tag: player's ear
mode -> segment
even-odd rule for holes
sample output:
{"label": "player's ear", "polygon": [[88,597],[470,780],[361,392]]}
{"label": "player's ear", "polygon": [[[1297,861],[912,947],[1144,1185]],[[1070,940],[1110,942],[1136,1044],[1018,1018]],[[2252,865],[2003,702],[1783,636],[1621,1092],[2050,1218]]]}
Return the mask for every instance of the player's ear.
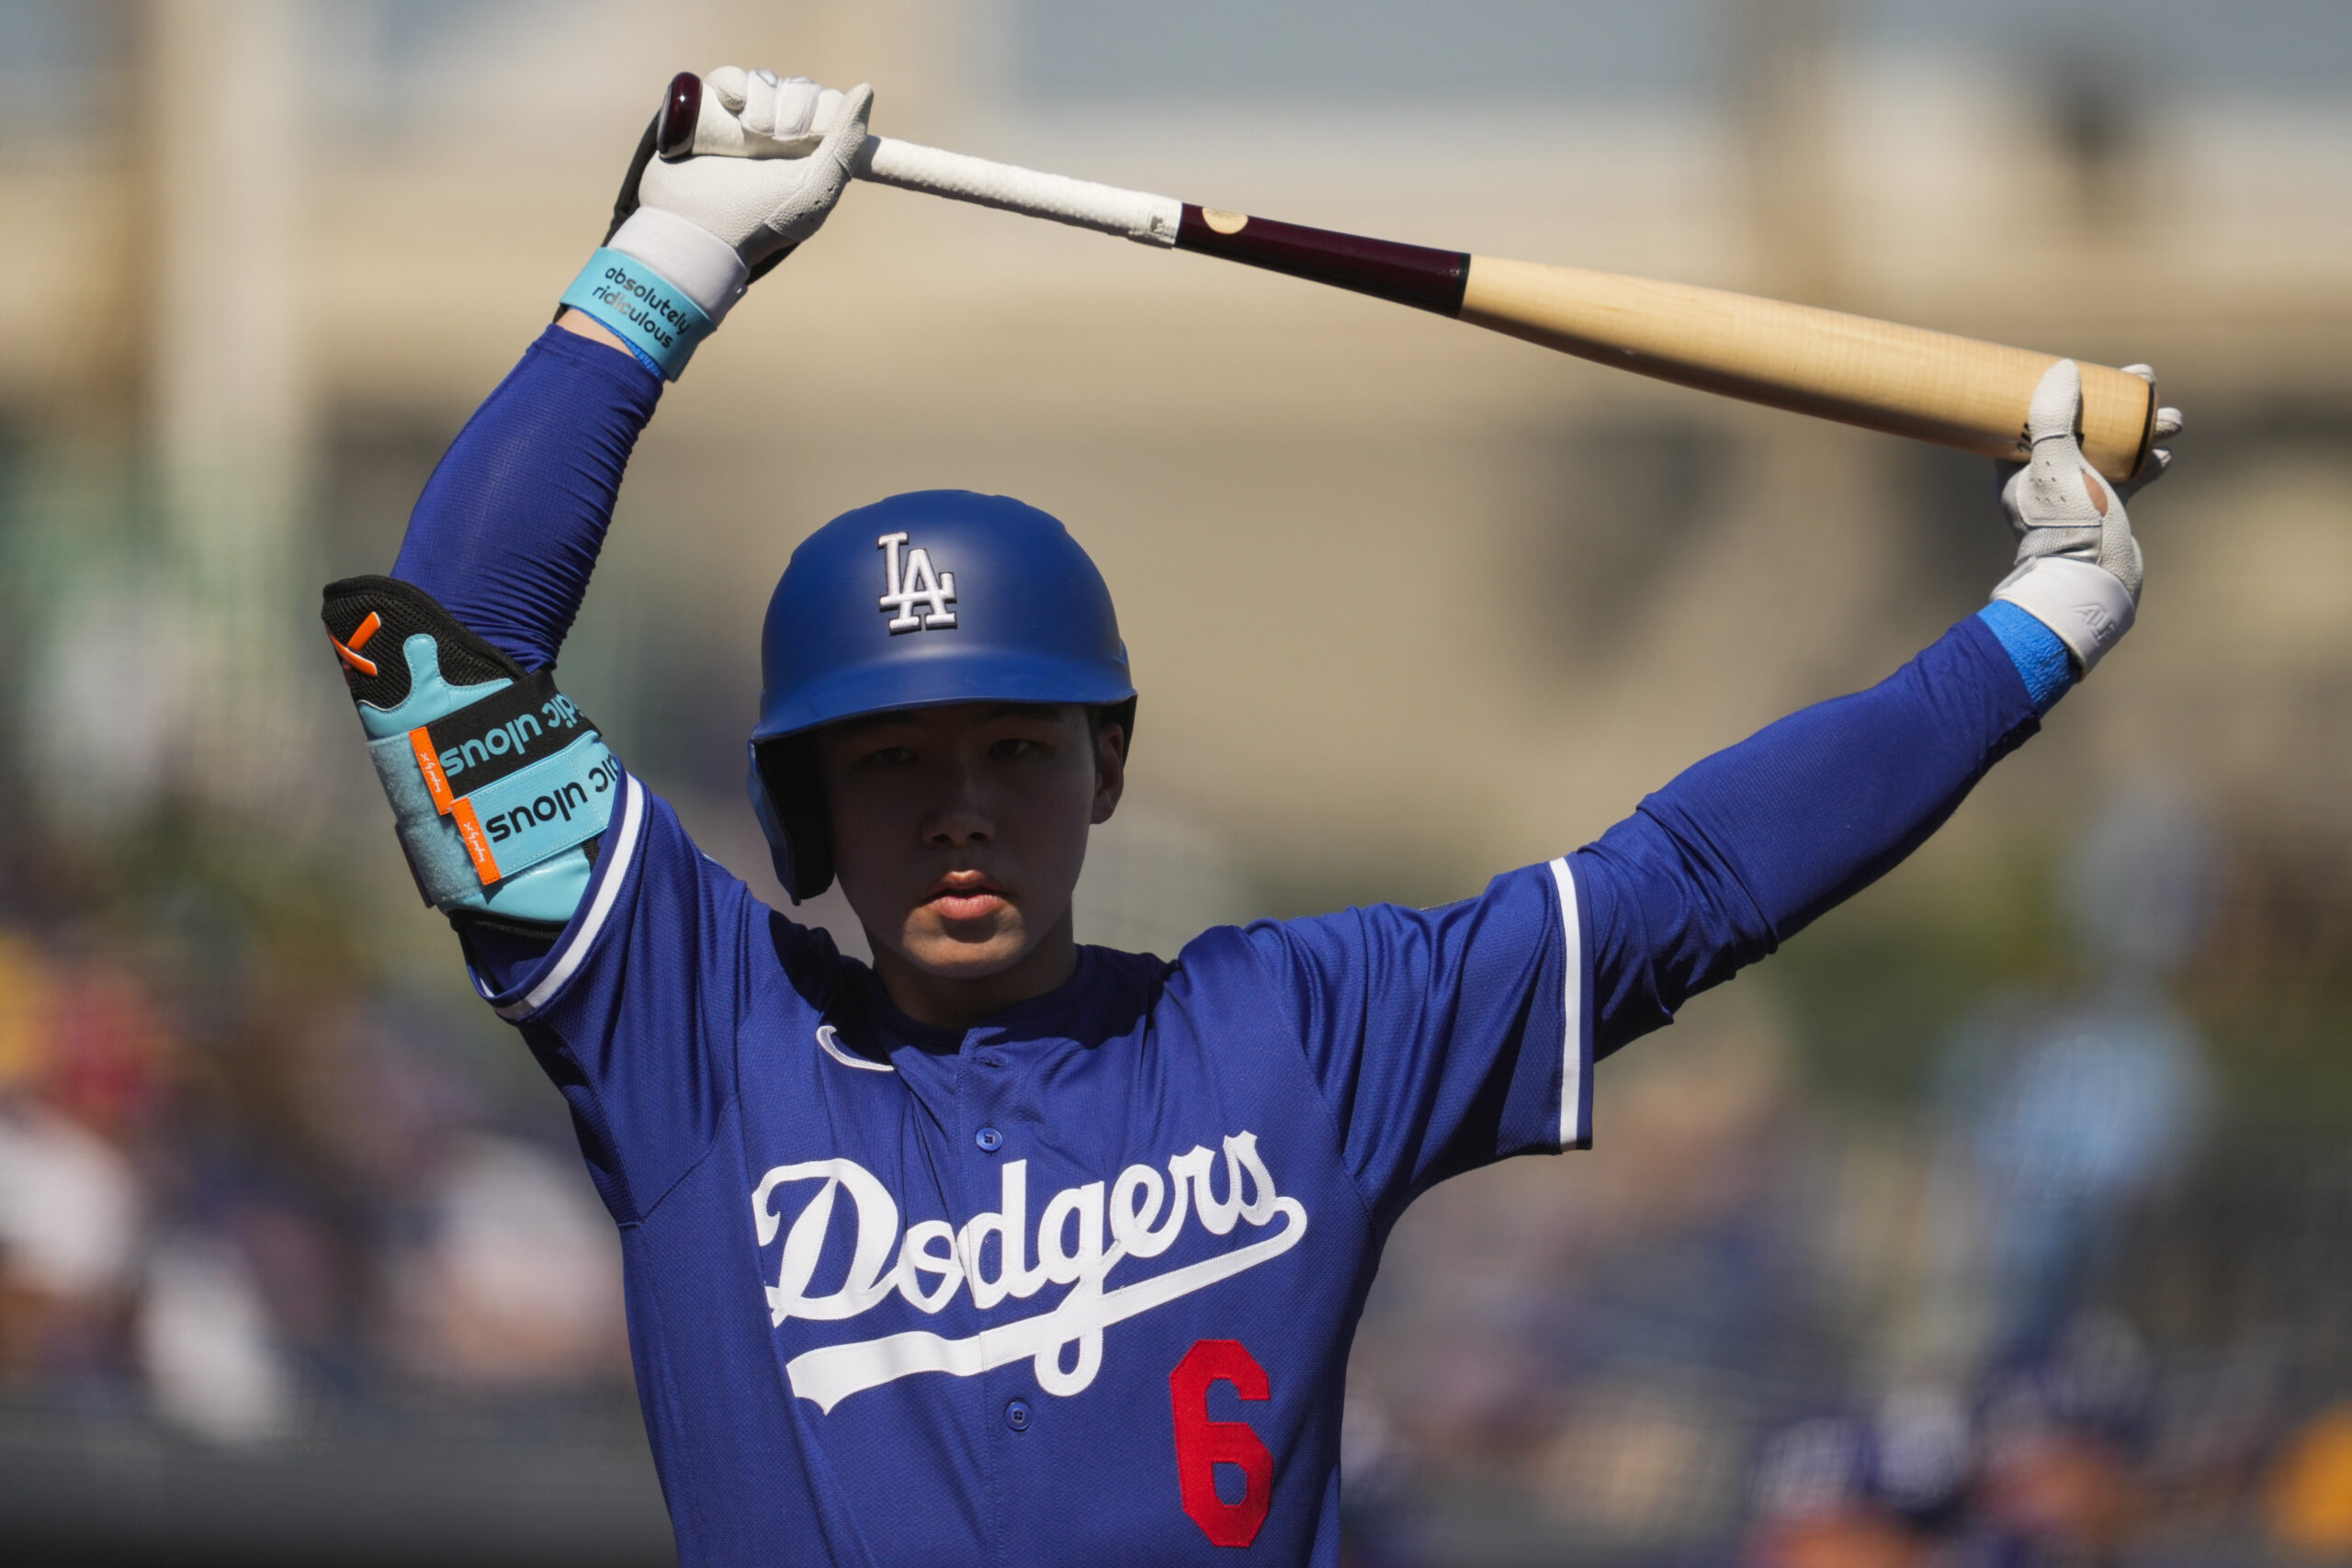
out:
{"label": "player's ear", "polygon": [[1110,819],[1123,794],[1125,770],[1132,710],[1132,703],[1092,711],[1089,716],[1095,762],[1096,784],[1090,822],[1097,826]]}

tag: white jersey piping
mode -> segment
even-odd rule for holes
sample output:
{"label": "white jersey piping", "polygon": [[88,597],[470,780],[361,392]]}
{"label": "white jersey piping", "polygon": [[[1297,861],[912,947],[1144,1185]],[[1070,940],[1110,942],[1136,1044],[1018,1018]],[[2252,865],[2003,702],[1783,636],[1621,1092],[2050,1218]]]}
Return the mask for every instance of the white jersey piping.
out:
{"label": "white jersey piping", "polygon": [[587,913],[571,938],[558,951],[542,978],[518,1001],[493,1008],[500,1016],[512,1021],[525,1018],[547,1003],[581,966],[611,912],[639,842],[644,813],[644,794],[630,773],[623,773],[622,824],[606,849],[607,861]]}
{"label": "white jersey piping", "polygon": [[1558,1141],[1563,1148],[1581,1147],[1589,1139],[1586,1105],[1582,991],[1583,971],[1579,916],[1573,875],[1565,855],[1549,863],[1558,892],[1564,946],[1564,1034],[1562,1055],[1562,1095]]}

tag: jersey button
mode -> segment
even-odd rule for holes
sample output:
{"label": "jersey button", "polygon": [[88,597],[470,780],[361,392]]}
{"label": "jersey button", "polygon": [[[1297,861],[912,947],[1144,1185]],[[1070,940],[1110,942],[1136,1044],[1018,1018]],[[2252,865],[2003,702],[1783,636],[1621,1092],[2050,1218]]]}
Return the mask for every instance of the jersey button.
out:
{"label": "jersey button", "polygon": [[1025,1401],[1017,1398],[1008,1403],[1004,1409],[1004,1420],[1009,1427],[1017,1432],[1025,1430],[1029,1425],[1032,1417],[1031,1408]]}
{"label": "jersey button", "polygon": [[1003,1135],[999,1130],[991,1126],[983,1126],[976,1132],[974,1139],[976,1145],[982,1152],[993,1154],[1003,1145]]}

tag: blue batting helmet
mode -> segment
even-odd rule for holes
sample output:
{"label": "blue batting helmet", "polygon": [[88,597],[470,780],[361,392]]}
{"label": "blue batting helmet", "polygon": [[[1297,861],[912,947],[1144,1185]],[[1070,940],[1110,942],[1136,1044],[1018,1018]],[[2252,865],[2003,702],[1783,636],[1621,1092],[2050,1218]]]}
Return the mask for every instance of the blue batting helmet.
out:
{"label": "blue batting helmet", "polygon": [[759,717],[750,741],[752,802],[772,846],[779,879],[794,902],[821,893],[833,880],[831,848],[810,733],[834,721],[889,710],[988,700],[1124,706],[1121,717],[1131,734],[1135,693],[1110,594],[1099,570],[1057,519],[1018,501],[961,491],[929,491],[899,495],[839,515],[797,547],[771,599],[762,636],[763,692]]}

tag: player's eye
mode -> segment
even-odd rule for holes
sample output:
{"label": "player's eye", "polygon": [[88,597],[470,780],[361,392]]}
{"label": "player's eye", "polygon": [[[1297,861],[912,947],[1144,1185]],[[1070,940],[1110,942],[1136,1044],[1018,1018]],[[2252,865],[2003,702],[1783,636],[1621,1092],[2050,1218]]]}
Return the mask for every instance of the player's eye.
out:
{"label": "player's eye", "polygon": [[1000,758],[1012,759],[1032,756],[1045,750],[1040,743],[1033,739],[1016,737],[1006,737],[998,739],[990,745],[989,755]]}
{"label": "player's eye", "polygon": [[904,746],[881,748],[867,753],[859,761],[861,768],[899,768],[912,765],[917,760],[913,749]]}

